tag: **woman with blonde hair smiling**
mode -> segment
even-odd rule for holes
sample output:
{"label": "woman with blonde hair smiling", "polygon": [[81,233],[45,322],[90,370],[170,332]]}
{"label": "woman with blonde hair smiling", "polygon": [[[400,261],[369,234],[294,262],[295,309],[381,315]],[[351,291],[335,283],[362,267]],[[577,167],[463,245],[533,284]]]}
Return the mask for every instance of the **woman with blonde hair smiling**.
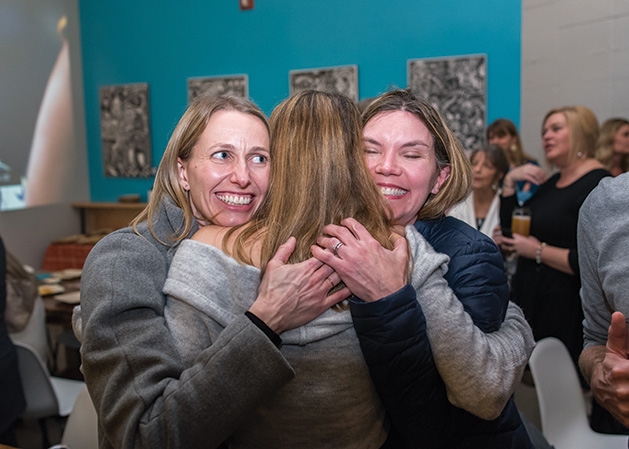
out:
{"label": "woman with blonde hair smiling", "polygon": [[[250,306],[255,305],[257,317],[246,309],[227,324],[218,338],[191,363],[185,363],[165,322],[167,300],[163,288],[175,251],[200,228],[212,223],[231,227],[249,221],[265,198],[269,180],[269,131],[267,119],[257,106],[243,98],[200,96],[192,102],[175,127],[159,166],[149,204],[130,226],[107,235],[91,251],[84,266],[81,289],[81,306],[73,318],[74,331],[81,340],[82,372],[98,414],[100,447],[117,449],[174,447],[187,448],[219,446],[229,424],[247,414],[269,392],[292,379],[284,364],[272,363],[277,350],[264,332],[268,330],[261,320],[280,324],[284,328],[296,328],[312,319],[346,296],[342,290],[329,296],[331,269],[315,260],[289,266],[284,263],[294,241],[283,244],[267,266],[260,291],[247,296]],[[226,379],[234,384],[231,390],[225,388]],[[247,385],[258,387],[252,391]]]}

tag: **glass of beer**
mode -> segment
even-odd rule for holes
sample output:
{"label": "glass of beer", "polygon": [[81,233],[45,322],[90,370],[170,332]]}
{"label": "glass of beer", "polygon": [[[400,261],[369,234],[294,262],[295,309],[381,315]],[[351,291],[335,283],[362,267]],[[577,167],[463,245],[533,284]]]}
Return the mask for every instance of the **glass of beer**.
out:
{"label": "glass of beer", "polygon": [[531,216],[530,209],[525,207],[518,207],[513,210],[511,227],[512,233],[516,233],[526,237],[530,235]]}

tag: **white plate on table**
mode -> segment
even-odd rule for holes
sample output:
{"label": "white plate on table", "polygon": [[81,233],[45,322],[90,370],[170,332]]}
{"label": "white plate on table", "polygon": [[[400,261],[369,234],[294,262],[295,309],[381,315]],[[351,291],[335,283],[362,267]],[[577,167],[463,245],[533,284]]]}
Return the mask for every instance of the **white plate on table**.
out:
{"label": "white plate on table", "polygon": [[56,272],[52,273],[52,276],[58,278],[62,280],[68,280],[77,278],[81,277],[82,271],[82,269],[78,269],[68,268],[70,269],[66,269]]}
{"label": "white plate on table", "polygon": [[70,304],[79,304],[80,302],[80,291],[73,291],[75,292],[71,292],[59,294],[53,297],[54,299],[59,301],[62,302]]}
{"label": "white plate on table", "polygon": [[38,292],[40,296],[44,296],[53,295],[60,293],[64,293],[65,289],[62,285],[56,284],[46,284],[42,285],[38,285]]}

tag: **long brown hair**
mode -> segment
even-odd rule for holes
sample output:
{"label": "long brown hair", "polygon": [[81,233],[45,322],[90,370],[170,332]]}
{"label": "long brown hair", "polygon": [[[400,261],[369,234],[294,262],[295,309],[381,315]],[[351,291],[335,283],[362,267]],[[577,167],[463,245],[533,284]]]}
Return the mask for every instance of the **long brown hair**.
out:
{"label": "long brown hair", "polygon": [[[184,222],[183,227],[171,236],[172,241],[176,242],[187,237],[191,230],[195,220],[188,195],[180,185],[178,171],[178,157],[185,161],[191,157],[193,149],[206,127],[213,114],[219,110],[236,111],[251,115],[261,120],[269,131],[269,126],[264,113],[253,103],[249,100],[233,96],[218,96],[202,95],[193,100],[177,124],[172,134],[158,168],[152,192],[147,207],[130,223],[137,234],[137,225],[144,221],[148,221],[149,229],[153,236],[160,241],[154,230],[153,225],[158,216],[162,201],[164,197],[170,197],[178,207],[182,209],[184,216]],[[212,217],[202,217],[208,220]],[[166,246],[169,242],[163,242]]]}
{"label": "long brown hair", "polygon": [[[315,244],[327,223],[339,224],[343,218],[354,217],[385,247],[391,250],[392,244],[389,239],[391,233],[386,201],[377,188],[365,163],[360,117],[356,104],[350,99],[342,95],[309,90],[297,94],[285,100],[276,107],[270,117],[271,135],[271,174],[268,194],[249,224],[244,224],[244,230],[235,237],[233,249],[234,257],[242,262],[252,263],[243,244],[253,236],[263,236],[260,261],[262,270],[281,244],[293,235],[296,239],[296,247],[288,263],[295,263],[311,258],[310,247]],[[233,234],[233,229],[226,236],[224,242]]]}

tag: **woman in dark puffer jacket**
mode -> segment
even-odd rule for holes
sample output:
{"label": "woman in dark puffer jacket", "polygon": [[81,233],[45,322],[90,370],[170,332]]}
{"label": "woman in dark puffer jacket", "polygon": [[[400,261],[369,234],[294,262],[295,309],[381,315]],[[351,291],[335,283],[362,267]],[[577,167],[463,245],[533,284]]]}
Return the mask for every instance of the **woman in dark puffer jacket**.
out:
{"label": "woman in dark puffer jacket", "polygon": [[[355,327],[373,380],[391,418],[392,428],[389,447],[425,448],[533,448],[512,397],[533,347],[532,335],[520,309],[508,301],[508,287],[499,250],[491,240],[458,220],[444,215],[447,210],[467,195],[471,180],[470,168],[462,149],[443,119],[428,103],[417,99],[407,90],[395,90],[382,95],[369,105],[363,115],[367,162],[377,183],[389,201],[395,224],[413,225],[437,251],[449,255],[450,261],[444,277],[459,301],[427,302],[407,285],[402,287],[389,276],[393,262],[388,258],[386,267],[374,256],[375,246],[352,219],[342,222],[347,227],[329,226],[324,230],[332,237],[321,238],[320,246],[336,250],[313,251],[316,257],[334,268],[356,297],[349,301]],[[467,315],[466,326],[451,318],[461,314],[463,309]]]}

